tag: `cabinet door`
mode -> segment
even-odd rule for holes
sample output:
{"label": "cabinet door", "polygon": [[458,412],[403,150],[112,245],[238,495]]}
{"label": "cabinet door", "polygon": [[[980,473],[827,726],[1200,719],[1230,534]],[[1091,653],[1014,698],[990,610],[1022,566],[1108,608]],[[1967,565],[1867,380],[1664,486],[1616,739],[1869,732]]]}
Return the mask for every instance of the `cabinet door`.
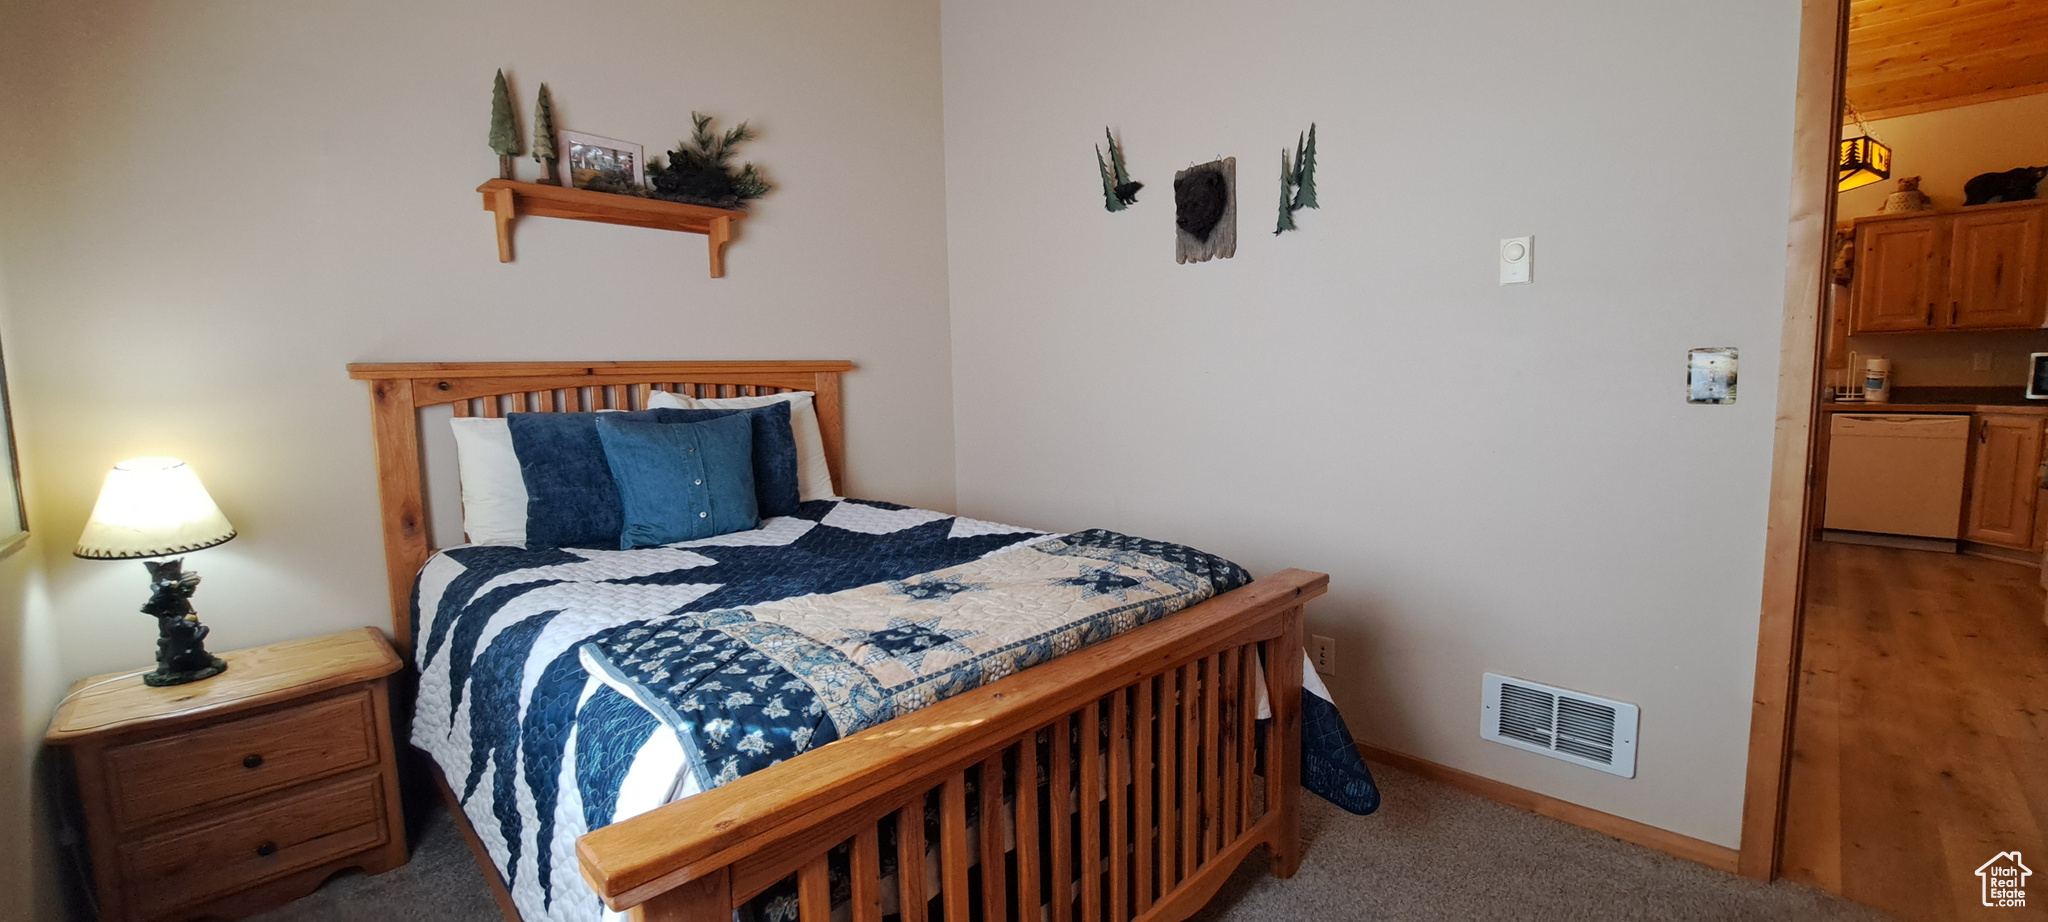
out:
{"label": "cabinet door", "polygon": [[1977,434],[1973,447],[1969,503],[1963,538],[1968,540],[2027,550],[2033,543],[2037,467],[2041,453],[2043,423],[2040,417],[2008,415],[1983,415],[1976,419]]}
{"label": "cabinet door", "polygon": [[1941,253],[1940,244],[1945,221],[1942,217],[1875,221],[1859,226],[1854,303],[1851,314],[1851,333],[1894,331],[1924,331],[1936,328],[1936,303],[1942,300],[1941,288],[1944,280],[1937,271]]}
{"label": "cabinet door", "polygon": [[2043,212],[2037,206],[1982,213],[1957,215],[1952,218],[1947,290],[1946,325],[1960,329],[2034,328],[2042,321],[2038,279]]}

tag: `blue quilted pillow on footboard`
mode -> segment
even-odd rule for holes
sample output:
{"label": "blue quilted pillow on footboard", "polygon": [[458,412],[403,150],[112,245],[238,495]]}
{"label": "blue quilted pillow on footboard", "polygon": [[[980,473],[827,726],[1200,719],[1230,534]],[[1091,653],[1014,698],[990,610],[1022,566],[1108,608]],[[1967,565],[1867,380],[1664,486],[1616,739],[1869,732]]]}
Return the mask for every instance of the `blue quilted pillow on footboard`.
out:
{"label": "blue quilted pillow on footboard", "polygon": [[1302,786],[1352,814],[1365,815],[1375,812],[1380,804],[1380,795],[1373,778],[1347,726],[1311,662],[1304,664],[1302,706]]}

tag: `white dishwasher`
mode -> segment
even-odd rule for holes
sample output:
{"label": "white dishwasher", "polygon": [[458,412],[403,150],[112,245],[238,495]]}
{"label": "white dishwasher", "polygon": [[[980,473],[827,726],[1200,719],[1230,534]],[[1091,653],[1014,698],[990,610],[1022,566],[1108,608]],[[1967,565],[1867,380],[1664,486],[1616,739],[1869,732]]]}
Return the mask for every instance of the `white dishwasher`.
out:
{"label": "white dishwasher", "polygon": [[1911,414],[1855,414],[1833,414],[1827,474],[1824,525],[1826,530],[1908,536],[1953,542],[1959,537],[1970,432],[1969,415]]}

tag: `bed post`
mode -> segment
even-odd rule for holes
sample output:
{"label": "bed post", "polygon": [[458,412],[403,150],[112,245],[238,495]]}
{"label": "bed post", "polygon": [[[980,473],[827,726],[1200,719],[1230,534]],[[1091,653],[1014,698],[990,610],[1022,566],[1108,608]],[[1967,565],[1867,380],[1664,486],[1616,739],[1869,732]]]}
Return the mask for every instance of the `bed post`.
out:
{"label": "bed post", "polygon": [[734,915],[731,887],[731,867],[721,867],[707,875],[660,894],[628,911],[631,922],[728,922]]}
{"label": "bed post", "polygon": [[1293,877],[1299,868],[1302,852],[1299,828],[1299,812],[1301,768],[1301,711],[1303,651],[1303,608],[1298,605],[1283,613],[1281,636],[1267,648],[1272,651],[1274,731],[1278,737],[1269,788],[1277,823],[1272,846],[1272,872],[1275,877],[1285,879]]}
{"label": "bed post", "polygon": [[410,662],[412,654],[411,589],[416,574],[429,554],[424,518],[421,463],[413,381],[408,378],[383,378],[370,381],[373,416],[373,426],[388,586],[392,609],[392,633],[397,650]]}
{"label": "bed post", "polygon": [[844,462],[843,421],[841,415],[841,373],[837,371],[820,371],[813,374],[813,389],[815,406],[831,478],[837,492],[845,496],[848,491],[844,478]]}

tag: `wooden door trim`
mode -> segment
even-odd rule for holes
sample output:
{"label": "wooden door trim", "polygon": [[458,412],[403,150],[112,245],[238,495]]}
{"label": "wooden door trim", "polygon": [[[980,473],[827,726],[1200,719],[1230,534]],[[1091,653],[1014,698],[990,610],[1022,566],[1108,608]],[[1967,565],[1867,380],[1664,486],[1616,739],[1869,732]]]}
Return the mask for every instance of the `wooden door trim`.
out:
{"label": "wooden door trim", "polygon": [[1835,157],[1840,125],[1848,11],[1848,0],[1803,0],[1793,146],[1794,160],[1783,329],[1764,573],[1738,872],[1764,881],[1776,877],[1781,850],[1808,540],[1808,520],[1818,403],[1822,311],[1827,290],[1829,245],[1835,225]]}

